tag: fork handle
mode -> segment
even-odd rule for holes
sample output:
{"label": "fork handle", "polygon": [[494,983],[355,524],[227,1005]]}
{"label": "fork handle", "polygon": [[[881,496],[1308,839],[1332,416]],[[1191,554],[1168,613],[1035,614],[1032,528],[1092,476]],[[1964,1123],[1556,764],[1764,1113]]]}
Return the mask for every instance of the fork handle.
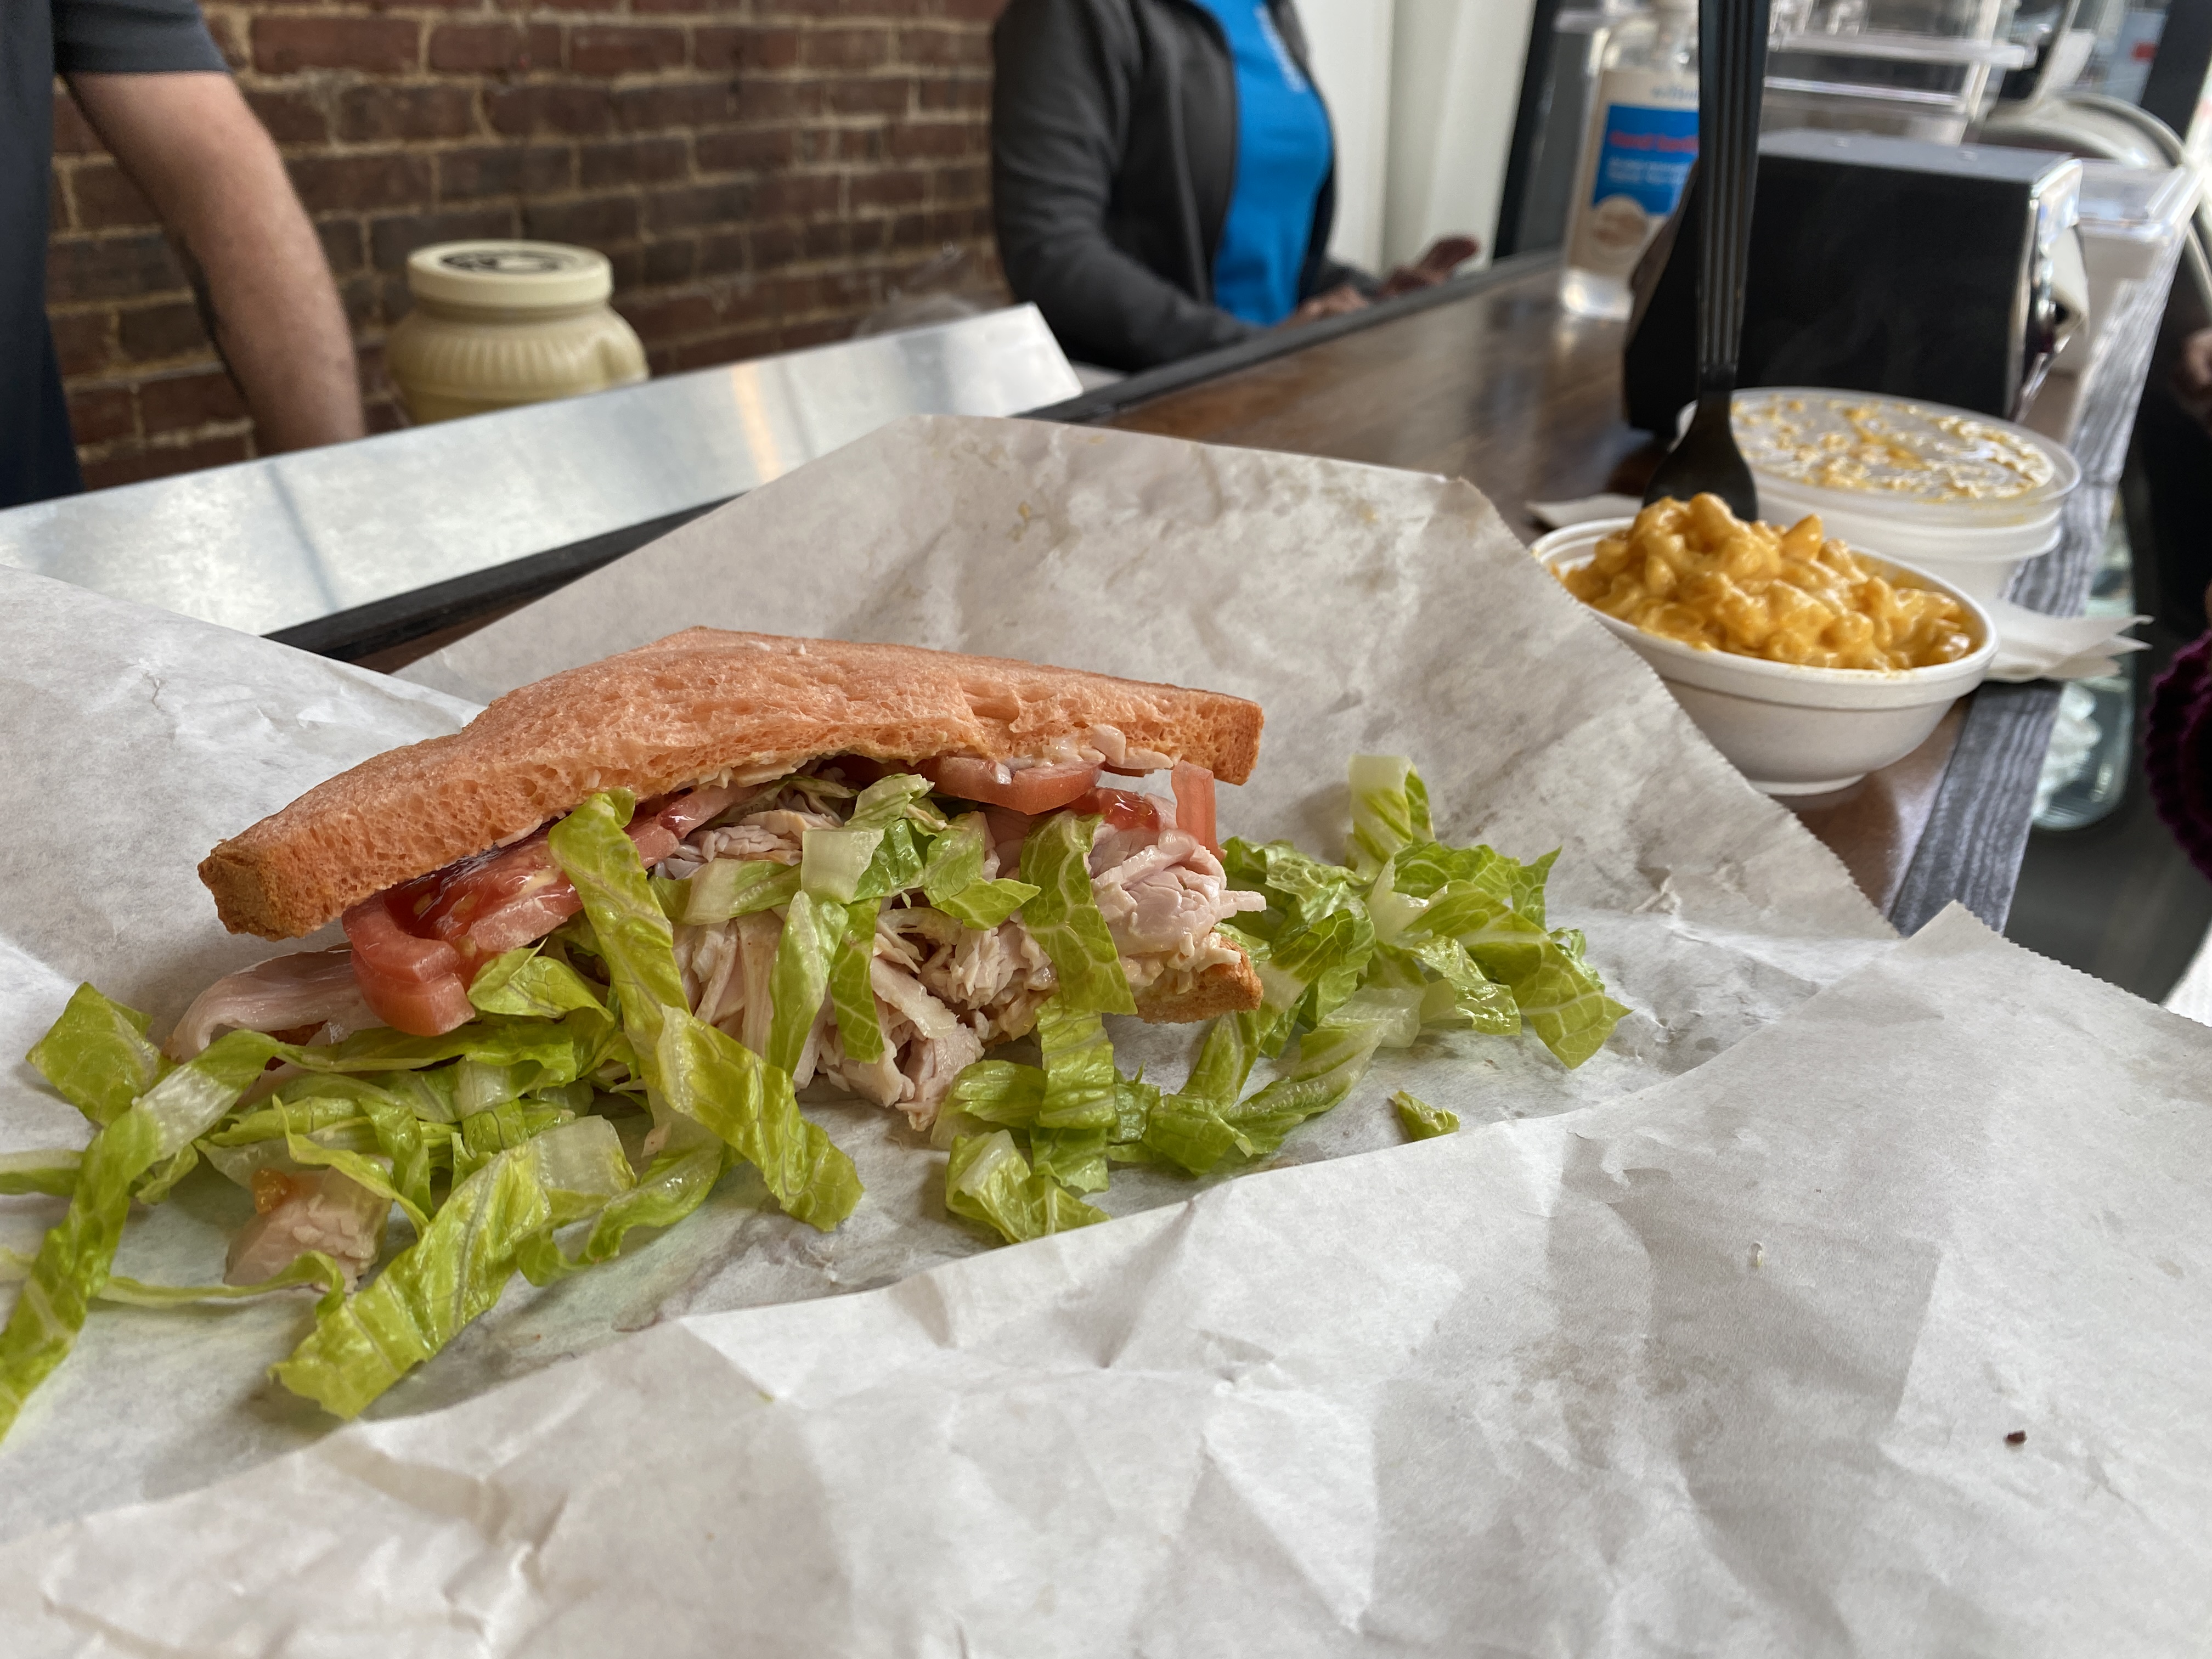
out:
{"label": "fork handle", "polygon": [[1757,167],[1757,147],[1767,48],[1770,0],[1699,0],[1699,158],[1703,199],[1698,313],[1698,389],[1701,393],[1734,389],[1744,312],[1744,290]]}

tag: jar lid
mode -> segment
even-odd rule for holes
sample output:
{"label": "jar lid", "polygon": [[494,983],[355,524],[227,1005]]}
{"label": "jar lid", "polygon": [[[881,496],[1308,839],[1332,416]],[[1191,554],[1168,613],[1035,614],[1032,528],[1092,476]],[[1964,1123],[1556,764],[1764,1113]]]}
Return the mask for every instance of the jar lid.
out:
{"label": "jar lid", "polygon": [[604,255],[589,248],[545,242],[518,240],[470,240],[433,245],[416,250],[408,259],[409,286],[417,298],[459,306],[507,309],[560,308],[604,301],[612,291],[611,264]]}

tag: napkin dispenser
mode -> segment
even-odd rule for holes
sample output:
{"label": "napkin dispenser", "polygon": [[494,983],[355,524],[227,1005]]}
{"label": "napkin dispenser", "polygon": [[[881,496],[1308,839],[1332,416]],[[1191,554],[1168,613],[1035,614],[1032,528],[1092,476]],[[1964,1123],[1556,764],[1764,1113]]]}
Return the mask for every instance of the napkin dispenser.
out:
{"label": "napkin dispenser", "polygon": [[[2081,163],[2055,153],[1802,129],[1766,135],[1761,142],[1737,383],[1827,386],[1914,397],[2016,419],[2039,384],[2056,346],[2062,311],[2053,289],[2058,240],[2075,225]],[[1680,208],[1639,265],[1624,377],[1630,424],[1672,436],[1681,409],[1696,397],[1696,290],[1701,191],[1693,174]]]}

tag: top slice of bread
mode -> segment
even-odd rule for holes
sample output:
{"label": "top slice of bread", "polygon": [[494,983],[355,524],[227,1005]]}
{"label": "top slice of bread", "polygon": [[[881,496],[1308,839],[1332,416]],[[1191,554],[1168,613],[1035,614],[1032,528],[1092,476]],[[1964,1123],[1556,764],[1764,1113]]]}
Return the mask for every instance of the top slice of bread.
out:
{"label": "top slice of bread", "polygon": [[601,789],[624,787],[644,799],[732,772],[781,771],[835,753],[913,762],[958,753],[1004,760],[1048,754],[1060,739],[1080,741],[1097,724],[1116,727],[1130,744],[1204,766],[1228,782],[1243,782],[1255,760],[1262,719],[1258,705],[1237,696],[1019,662],[891,645],[849,643],[696,629],[520,688],[498,699],[459,732],[382,754],[329,781],[214,850],[198,868],[228,929],[277,940],[306,935],[370,895],[532,832]]}

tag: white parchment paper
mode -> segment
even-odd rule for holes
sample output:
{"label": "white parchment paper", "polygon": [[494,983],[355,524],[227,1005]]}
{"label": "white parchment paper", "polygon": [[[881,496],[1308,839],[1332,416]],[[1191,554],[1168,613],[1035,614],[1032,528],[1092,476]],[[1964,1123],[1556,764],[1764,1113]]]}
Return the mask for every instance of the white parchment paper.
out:
{"label": "white parchment paper", "polygon": [[[1532,1042],[1447,1037],[1382,1060],[1352,1101],[1294,1136],[1279,1163],[1310,1162],[1397,1142],[1385,1096],[1406,1085],[1474,1125],[1559,1112],[1648,1087],[1718,1055],[1881,950],[1890,933],[1828,853],[1711,750],[1651,675],[1533,564],[1486,501],[1465,484],[1357,466],[1018,422],[921,419],[886,430],[772,484],[451,649],[420,672],[448,696],[7,571],[0,575],[0,734],[12,830],[0,849],[0,1054],[21,1055],[83,978],[169,1022],[208,979],[270,948],[222,935],[192,869],[210,845],[370,752],[458,726],[472,704],[524,679],[696,623],[968,648],[1234,690],[1261,700],[1268,720],[1259,771],[1222,800],[1224,830],[1336,852],[1345,818],[1344,762],[1362,748],[1413,754],[1429,779],[1441,830],[1528,857],[1559,845],[1553,916],[1589,931],[1592,959],[1633,1013],[1596,1060],[1568,1074]],[[672,1318],[884,1285],[985,1247],[942,1212],[941,1165],[894,1116],[858,1105],[809,1108],[859,1162],[869,1197],[838,1234],[823,1237],[776,1213],[749,1177],[733,1176],[693,1219],[628,1257],[538,1294],[523,1286],[374,1408],[380,1418],[422,1412]],[[0,1449],[0,1538],[230,1474],[328,1432],[330,1421],[264,1378],[305,1328],[306,1303],[283,1299],[164,1313],[104,1308]],[[177,1283],[212,1279],[246,1197],[210,1176],[132,1224],[118,1270]],[[82,1140],[83,1125],[12,1061],[0,1083],[0,1149]],[[1115,1033],[1124,1060],[1179,1078],[1192,1034],[1127,1024]],[[1121,1214],[1182,1200],[1192,1184],[1158,1172],[1124,1170],[1103,1204]],[[0,1199],[0,1243],[28,1249],[59,1206]]]}
{"label": "white parchment paper", "polygon": [[2169,1655],[2201,1650],[2212,1613],[2212,1434],[2203,1363],[2212,1314],[2212,1032],[2009,946],[1959,909],[1698,1071],[1624,1100],[1328,1164],[1257,1175],[1131,1219],[945,1266],[873,1294],[686,1319],[445,1413],[356,1428],[201,1494],[82,1522],[0,1548],[0,1607],[20,1654],[1228,1654]]}

